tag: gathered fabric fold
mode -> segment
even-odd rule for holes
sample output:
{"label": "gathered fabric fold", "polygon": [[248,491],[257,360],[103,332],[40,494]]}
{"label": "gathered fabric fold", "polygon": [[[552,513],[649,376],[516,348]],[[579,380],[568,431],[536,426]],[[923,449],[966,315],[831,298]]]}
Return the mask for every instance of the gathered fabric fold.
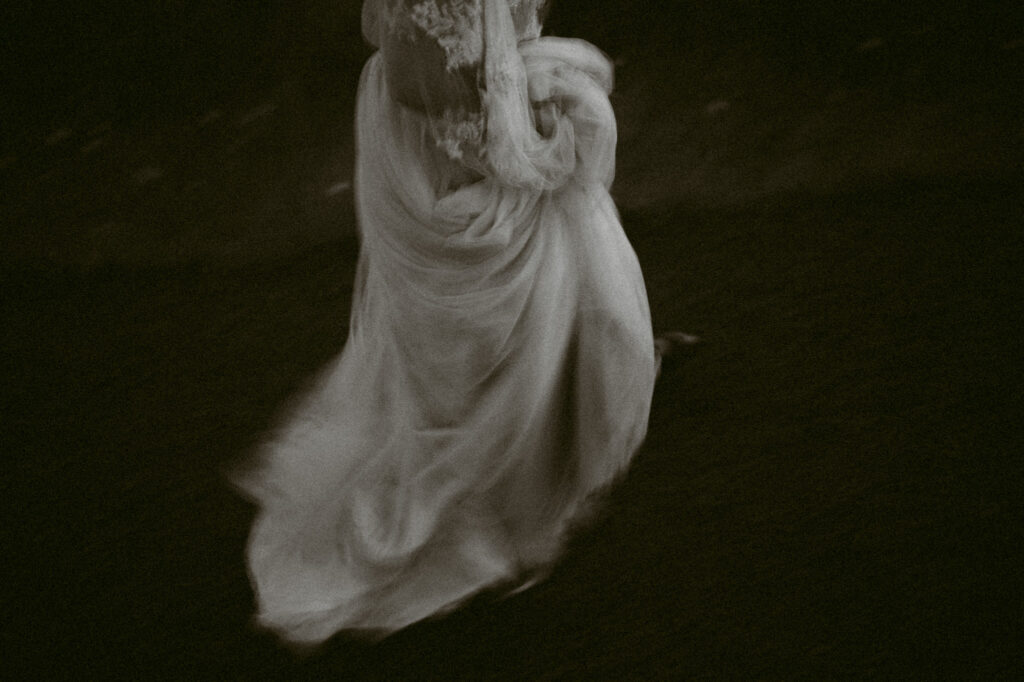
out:
{"label": "gathered fabric fold", "polygon": [[236,482],[259,506],[247,554],[261,623],[290,641],[313,645],[342,630],[386,633],[448,610],[482,589],[511,585],[557,560],[570,530],[585,518],[592,503],[625,469],[645,436],[656,365],[643,277],[607,190],[614,168],[614,118],[607,100],[612,71],[601,54],[584,43],[543,38],[516,46],[526,104],[534,114],[514,122],[507,111],[488,119],[488,154],[495,161],[495,173],[453,188],[440,181],[451,161],[438,151],[426,117],[393,101],[379,53],[368,61],[361,81],[357,114],[356,204],[362,242],[347,342],[261,445],[253,466]]}

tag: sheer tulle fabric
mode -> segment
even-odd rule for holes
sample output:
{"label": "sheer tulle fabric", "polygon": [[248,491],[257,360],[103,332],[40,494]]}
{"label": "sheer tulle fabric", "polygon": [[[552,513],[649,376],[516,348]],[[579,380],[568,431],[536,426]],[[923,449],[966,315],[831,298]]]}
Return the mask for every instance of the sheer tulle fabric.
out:
{"label": "sheer tulle fabric", "polygon": [[541,133],[536,144],[503,157],[505,169],[452,190],[439,180],[452,159],[437,146],[428,117],[391,97],[383,54],[373,56],[364,69],[358,102],[356,199],[362,242],[348,339],[342,352],[323,372],[261,448],[255,464],[237,482],[260,506],[247,549],[260,622],[294,643],[315,644],[342,630],[386,633],[451,609],[483,588],[511,588],[556,560],[572,527],[584,518],[591,503],[626,467],[645,435],[656,364],[643,278],[607,191],[614,167],[614,120],[607,98],[611,70],[601,53],[580,42],[542,38],[515,49]]}

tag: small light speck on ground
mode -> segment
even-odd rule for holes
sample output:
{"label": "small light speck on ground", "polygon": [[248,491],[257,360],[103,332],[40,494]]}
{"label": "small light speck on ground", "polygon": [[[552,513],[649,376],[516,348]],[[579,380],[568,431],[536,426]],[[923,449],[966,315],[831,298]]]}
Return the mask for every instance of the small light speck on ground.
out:
{"label": "small light speck on ground", "polygon": [[725,100],[714,100],[707,105],[705,109],[706,114],[710,116],[714,116],[726,112],[730,107],[730,103]]}
{"label": "small light speck on ground", "polygon": [[57,145],[70,138],[73,134],[70,128],[64,127],[54,131],[48,136],[45,141],[46,146],[52,147]]}
{"label": "small light speck on ground", "polygon": [[272,115],[277,110],[277,105],[271,102],[263,104],[246,112],[239,121],[239,126],[246,126],[262,118]]}
{"label": "small light speck on ground", "polygon": [[59,168],[54,167],[45,171],[37,176],[36,179],[37,184],[44,184],[56,179],[60,172]]}
{"label": "small light speck on ground", "polygon": [[81,147],[81,152],[84,154],[88,154],[97,150],[106,143],[106,137],[100,137],[90,141]]}
{"label": "small light speck on ground", "polygon": [[198,123],[199,127],[204,127],[218,120],[222,117],[222,112],[216,109],[213,109],[204,114]]}
{"label": "small light speck on ground", "polygon": [[879,37],[874,37],[864,41],[857,46],[857,50],[861,52],[866,52],[876,50],[884,45],[883,39]]}
{"label": "small light speck on ground", "polygon": [[164,176],[162,170],[154,166],[145,166],[135,170],[132,174],[132,178],[138,185],[146,185],[159,180]]}
{"label": "small light speck on ground", "polygon": [[112,122],[108,120],[95,126],[88,131],[87,136],[91,138],[99,137],[104,135],[112,130]]}
{"label": "small light speck on ground", "polygon": [[325,195],[329,197],[333,197],[347,191],[351,188],[351,183],[346,181],[341,181],[331,185],[331,186],[326,189]]}

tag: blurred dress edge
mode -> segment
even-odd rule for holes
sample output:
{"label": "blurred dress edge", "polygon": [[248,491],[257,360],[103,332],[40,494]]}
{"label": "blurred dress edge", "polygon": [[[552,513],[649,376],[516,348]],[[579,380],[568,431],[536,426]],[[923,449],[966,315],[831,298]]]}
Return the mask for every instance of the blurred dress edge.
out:
{"label": "blurred dress edge", "polygon": [[[389,91],[385,56],[378,51],[364,67],[357,106],[356,202],[361,241],[348,338],[344,348],[286,413],[236,484],[259,506],[246,553],[261,624],[291,643],[314,645],[341,631],[388,633],[454,608],[483,589],[513,587],[558,560],[571,530],[585,520],[595,500],[626,468],[645,436],[657,365],[643,276],[607,190],[614,171],[615,120],[607,100],[611,68],[598,50],[578,41],[541,38],[516,47],[532,109],[548,119],[538,124],[558,146],[537,146],[517,159],[543,171],[492,171],[467,184],[451,183],[451,156],[439,148],[430,117],[397,102]],[[540,187],[518,180],[543,177]]]}

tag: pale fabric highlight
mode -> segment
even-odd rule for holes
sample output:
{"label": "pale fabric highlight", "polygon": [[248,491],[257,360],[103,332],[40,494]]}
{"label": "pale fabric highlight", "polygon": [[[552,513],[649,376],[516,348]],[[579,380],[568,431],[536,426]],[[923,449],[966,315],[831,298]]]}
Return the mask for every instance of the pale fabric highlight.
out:
{"label": "pale fabric highlight", "polygon": [[[363,73],[358,101],[356,199],[362,243],[346,347],[293,407],[239,484],[260,506],[247,551],[260,622],[289,641],[313,645],[342,630],[385,633],[451,609],[485,588],[511,589],[557,560],[568,533],[628,464],[645,435],[656,366],[644,280],[607,191],[614,167],[615,126],[607,97],[612,71],[600,52],[584,43],[544,38],[516,47],[504,1],[485,0],[485,38],[515,51],[487,69],[508,68],[515,88],[488,99],[487,155],[495,170],[454,190],[438,179],[452,160],[437,147],[428,117],[391,97],[384,54],[373,55]],[[538,110],[542,132],[525,133]]]}

